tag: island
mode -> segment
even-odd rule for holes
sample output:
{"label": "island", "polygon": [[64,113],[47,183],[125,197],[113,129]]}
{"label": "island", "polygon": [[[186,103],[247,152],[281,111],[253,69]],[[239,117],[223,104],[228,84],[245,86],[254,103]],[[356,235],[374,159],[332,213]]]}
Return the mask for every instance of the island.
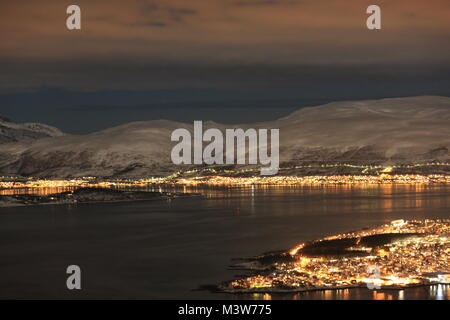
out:
{"label": "island", "polygon": [[199,194],[191,193],[164,192],[125,190],[121,190],[109,188],[87,187],[81,187],[70,191],[51,194],[45,194],[41,195],[37,194],[22,194],[0,195],[0,207],[35,205],[52,204],[72,204],[85,203],[108,202],[141,201],[158,200],[171,200],[175,198],[197,196]]}

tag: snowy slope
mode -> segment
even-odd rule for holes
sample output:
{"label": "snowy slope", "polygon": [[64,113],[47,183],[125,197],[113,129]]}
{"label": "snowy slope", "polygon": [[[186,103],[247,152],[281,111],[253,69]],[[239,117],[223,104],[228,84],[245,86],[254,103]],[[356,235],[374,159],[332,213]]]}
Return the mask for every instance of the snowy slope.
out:
{"label": "snowy slope", "polygon": [[[325,105],[301,109],[284,118],[270,122],[240,125],[234,126],[244,128],[279,128],[281,161],[284,165],[308,162],[344,162],[372,164],[414,163],[428,161],[450,161],[449,151],[450,145],[450,98],[426,96],[417,97],[329,103]],[[175,143],[170,142],[170,135],[173,130],[183,127],[192,131],[192,124],[183,124],[170,121],[161,120],[130,123],[91,134],[78,136],[71,135],[61,136],[36,141],[23,150],[19,150],[8,144],[15,153],[15,158],[0,160],[0,172],[5,173],[52,177],[83,176],[89,175],[94,176],[143,177],[168,174],[181,169],[170,162],[170,152]],[[208,122],[205,127],[229,128],[229,126]]]}
{"label": "snowy slope", "polygon": [[388,99],[350,102],[338,102],[316,107],[302,109],[278,121],[278,125],[282,130],[282,147],[285,159],[295,159],[305,157],[305,147],[309,153],[312,149],[325,149],[342,153],[350,150],[354,153],[353,158],[370,161],[377,160],[387,160],[412,162],[426,158],[437,150],[441,150],[440,156],[447,159],[449,153],[444,151],[450,147],[450,98],[444,97],[413,97],[409,98]]}
{"label": "snowy slope", "polygon": [[58,129],[44,124],[34,123],[17,124],[4,117],[0,116],[0,144],[14,142],[30,142],[38,139],[50,137],[54,137],[63,135],[63,133]]}

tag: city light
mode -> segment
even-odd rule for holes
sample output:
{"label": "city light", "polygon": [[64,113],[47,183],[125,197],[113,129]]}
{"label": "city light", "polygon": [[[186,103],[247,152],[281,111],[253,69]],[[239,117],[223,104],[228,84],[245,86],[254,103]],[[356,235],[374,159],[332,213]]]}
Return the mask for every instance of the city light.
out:
{"label": "city light", "polygon": [[[219,286],[222,291],[235,293],[252,292],[277,292],[302,291],[324,289],[338,289],[354,287],[364,287],[370,284],[383,288],[403,288],[420,285],[441,284],[448,284],[450,277],[450,220],[414,220],[401,222],[397,221],[372,229],[332,236],[307,243],[300,244],[285,254],[292,257],[290,261],[280,256],[280,259],[271,264],[251,269],[259,274],[223,283]],[[338,251],[336,240],[346,239],[358,245],[351,247],[342,246]],[[333,240],[332,248],[337,251],[323,254],[323,245]],[[379,271],[379,275],[375,277],[370,266],[375,266]],[[310,250],[302,251],[313,248],[322,248],[314,253]]]}

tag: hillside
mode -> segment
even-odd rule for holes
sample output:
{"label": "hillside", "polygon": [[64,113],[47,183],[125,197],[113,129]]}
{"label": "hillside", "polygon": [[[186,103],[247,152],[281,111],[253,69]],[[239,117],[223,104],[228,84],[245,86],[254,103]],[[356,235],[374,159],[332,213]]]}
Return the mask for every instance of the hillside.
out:
{"label": "hillside", "polygon": [[[379,164],[385,165],[419,163],[434,161],[450,161],[450,98],[444,97],[423,96],[417,97],[359,101],[339,102],[301,109],[284,118],[270,122],[240,125],[234,126],[242,128],[280,128],[280,154],[282,166],[307,163],[334,163]],[[49,177],[89,176],[116,177],[144,177],[170,174],[181,169],[170,162],[170,152],[175,143],[170,142],[170,135],[173,130],[183,127],[192,131],[192,125],[163,120],[131,123],[86,135],[65,135],[55,134],[53,138],[37,140],[21,150],[11,143],[6,144],[16,153],[14,157],[0,159],[0,171],[5,174],[27,175]],[[204,127],[230,128],[230,126],[207,122]],[[31,126],[9,124],[10,128],[18,125],[22,131]],[[47,131],[38,126],[40,134],[50,134],[53,130]],[[21,135],[16,130],[16,137]]]}
{"label": "hillside", "polygon": [[39,139],[51,137],[61,136],[64,134],[58,129],[44,124],[36,123],[30,123],[18,124],[13,122],[7,118],[0,115],[0,144],[9,143],[31,142]]}

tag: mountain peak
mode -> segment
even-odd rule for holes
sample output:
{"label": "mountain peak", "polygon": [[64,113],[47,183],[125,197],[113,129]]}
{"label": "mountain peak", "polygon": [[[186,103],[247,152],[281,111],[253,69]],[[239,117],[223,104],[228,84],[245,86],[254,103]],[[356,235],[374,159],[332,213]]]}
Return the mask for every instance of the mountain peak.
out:
{"label": "mountain peak", "polygon": [[12,122],[10,119],[4,116],[0,116],[0,144],[14,142],[14,143],[21,142],[31,142],[43,138],[54,137],[63,135],[63,133],[58,129],[54,127],[43,124],[37,123],[28,123],[20,124]]}
{"label": "mountain peak", "polygon": [[[359,165],[410,164],[450,161],[450,98],[446,97],[423,96],[419,97],[393,98],[373,100],[334,102],[320,106],[304,108],[293,113],[288,117],[270,122],[244,124],[241,128],[278,128],[280,132],[280,164],[289,166],[307,163],[343,163]],[[172,174],[181,168],[172,163],[170,153],[174,145],[170,138],[172,131],[178,128],[192,129],[192,124],[179,123],[165,120],[135,122],[85,135],[67,135],[50,139],[42,139],[25,146],[22,151],[4,153],[3,160],[0,153],[0,171],[8,174],[50,177],[72,177],[76,176],[125,177],[137,178]],[[9,124],[9,128],[20,125],[19,132],[23,137],[25,129],[30,131],[30,125]],[[220,129],[236,127],[206,122],[204,126],[213,125]],[[44,134],[43,125],[33,125],[31,129]],[[10,143],[7,148],[12,148],[15,144]]]}
{"label": "mountain peak", "polygon": [[388,98],[374,100],[344,101],[327,103],[323,105],[306,107],[296,111],[285,117],[279,120],[314,121],[318,120],[351,118],[365,116],[375,118],[390,117],[403,118],[424,118],[442,120],[441,116],[449,117],[450,103],[450,98],[441,96],[416,96],[412,97]]}

